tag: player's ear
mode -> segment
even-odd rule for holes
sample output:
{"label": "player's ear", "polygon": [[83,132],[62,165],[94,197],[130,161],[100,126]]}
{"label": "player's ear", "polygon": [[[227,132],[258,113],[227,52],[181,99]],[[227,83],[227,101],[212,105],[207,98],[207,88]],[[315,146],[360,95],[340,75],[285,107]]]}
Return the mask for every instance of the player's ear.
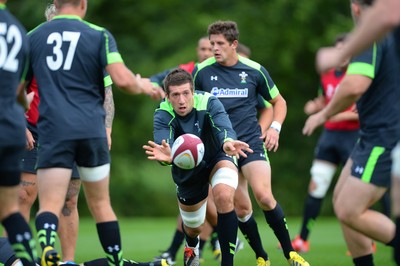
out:
{"label": "player's ear", "polygon": [[232,47],[232,48],[236,49],[238,45],[238,40],[234,40],[231,45]]}

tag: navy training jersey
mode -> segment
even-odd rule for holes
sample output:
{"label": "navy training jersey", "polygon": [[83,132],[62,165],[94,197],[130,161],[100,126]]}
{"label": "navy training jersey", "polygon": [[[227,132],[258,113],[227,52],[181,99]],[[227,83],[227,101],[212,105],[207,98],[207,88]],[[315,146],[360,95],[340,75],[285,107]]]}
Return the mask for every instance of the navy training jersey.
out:
{"label": "navy training jersey", "polygon": [[356,74],[365,76],[371,78],[372,82],[370,86],[357,102],[357,109],[359,114],[360,126],[360,138],[364,138],[377,145],[387,147],[393,146],[400,137],[400,86],[399,63],[397,59],[393,36],[389,34],[380,43],[375,43],[368,49],[351,60],[346,75]]}
{"label": "navy training jersey", "polygon": [[105,112],[103,107],[104,99],[104,69],[109,64],[122,61],[113,36],[105,29],[89,23],[76,16],[59,15],[53,18],[53,20],[42,24],[28,34],[31,47],[31,64],[33,73],[37,80],[40,96],[38,130],[41,139],[61,140],[96,138],[105,138]]}
{"label": "navy training jersey", "polygon": [[11,15],[4,4],[0,4],[0,103],[2,107],[0,114],[0,145],[25,145],[25,121],[23,109],[16,101],[18,86],[21,82],[22,77],[27,65],[27,58],[29,51],[26,36],[26,32],[22,25],[18,22],[16,18]]}
{"label": "navy training jersey", "polygon": [[[183,117],[176,114],[173,109],[172,105],[166,100],[161,103],[158,109],[156,109],[154,116],[154,141],[160,145],[163,139],[172,146],[173,142],[181,135],[186,133],[190,133],[200,137],[204,144],[205,148],[205,152],[203,162],[210,162],[222,152],[223,143],[228,139],[237,139],[236,134],[221,102],[210,94],[202,92],[195,92],[194,97],[194,106],[192,111],[187,115]],[[174,180],[176,184],[183,184],[195,173],[201,170],[206,165],[203,163],[191,170],[184,170],[174,165],[172,171]]]}
{"label": "navy training jersey", "polygon": [[237,64],[229,67],[221,65],[212,57],[197,65],[193,72],[195,86],[196,90],[200,90],[208,92],[215,96],[222,102],[236,132],[239,140],[247,142],[261,135],[261,130],[257,120],[257,112],[256,107],[258,103],[258,95],[261,95],[267,101],[272,99],[279,95],[278,89],[272,80],[265,68],[259,64],[249,59],[239,56],[239,60]]}

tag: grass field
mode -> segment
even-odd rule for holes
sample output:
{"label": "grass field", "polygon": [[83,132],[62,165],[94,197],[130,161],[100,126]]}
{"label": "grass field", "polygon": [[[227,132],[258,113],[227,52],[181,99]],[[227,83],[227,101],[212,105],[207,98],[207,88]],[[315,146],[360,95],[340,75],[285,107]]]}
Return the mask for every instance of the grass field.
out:
{"label": "grass field", "polygon": [[[125,218],[120,220],[120,225],[122,233],[122,241],[124,252],[124,257],[140,261],[150,261],[154,256],[159,254],[159,250],[165,249],[170,243],[176,220],[172,218]],[[318,221],[311,235],[311,252],[302,255],[309,261],[312,266],[338,266],[353,265],[351,258],[345,255],[346,249],[340,228],[337,222],[334,218],[329,218],[321,217]],[[80,223],[80,231],[76,255],[76,261],[79,262],[96,258],[103,257],[102,251],[98,239],[94,223],[90,218],[83,218]],[[271,263],[274,266],[288,265],[281,252],[277,248],[277,241],[271,230],[259,216],[257,219],[264,245],[270,257]],[[394,265],[391,259],[391,249],[379,243],[377,251],[375,255],[375,265],[380,266],[390,266]],[[235,258],[235,264],[240,266],[255,265],[255,259],[252,250],[246,242],[244,249],[239,252]],[[211,251],[207,243],[204,252],[205,261],[202,265],[218,266],[217,262],[213,260]],[[290,231],[292,236],[297,233],[300,225],[300,218],[289,218],[288,221]],[[177,265],[182,266],[182,251],[177,256]],[[239,237],[243,240],[243,236],[239,233]]]}

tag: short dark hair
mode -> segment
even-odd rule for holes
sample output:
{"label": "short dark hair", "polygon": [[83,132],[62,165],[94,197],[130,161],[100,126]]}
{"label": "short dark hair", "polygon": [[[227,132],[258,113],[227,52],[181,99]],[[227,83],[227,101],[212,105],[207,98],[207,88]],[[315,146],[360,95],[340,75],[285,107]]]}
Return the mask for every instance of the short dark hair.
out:
{"label": "short dark hair", "polygon": [[177,86],[182,85],[188,83],[190,84],[191,91],[194,91],[193,78],[191,74],[185,70],[184,70],[180,68],[176,68],[172,70],[171,70],[169,74],[165,77],[164,82],[164,89],[167,95],[169,94],[169,87],[172,86]]}
{"label": "short dark hair", "polygon": [[217,21],[208,26],[208,34],[209,36],[213,34],[222,34],[226,39],[229,43],[231,43],[236,40],[239,40],[239,31],[236,22],[230,21]]}
{"label": "short dark hair", "polygon": [[373,4],[374,0],[351,0],[352,3],[354,3],[365,6],[371,6]]}
{"label": "short dark hair", "polygon": [[69,4],[73,6],[78,6],[81,2],[83,0],[56,0],[57,3],[59,7],[63,7],[61,6]]}

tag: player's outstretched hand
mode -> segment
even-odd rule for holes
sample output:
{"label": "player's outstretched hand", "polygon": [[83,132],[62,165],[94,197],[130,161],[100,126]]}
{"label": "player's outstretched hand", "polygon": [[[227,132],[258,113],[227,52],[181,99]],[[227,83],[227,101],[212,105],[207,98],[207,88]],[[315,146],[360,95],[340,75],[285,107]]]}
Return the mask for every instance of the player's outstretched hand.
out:
{"label": "player's outstretched hand", "polygon": [[316,67],[318,72],[322,73],[326,72],[331,68],[339,66],[343,61],[344,60],[340,58],[340,51],[338,48],[332,47],[323,47],[318,50],[316,57]]}
{"label": "player's outstretched hand", "polygon": [[310,136],[314,131],[317,127],[325,123],[327,119],[323,111],[317,113],[312,115],[307,119],[303,128],[302,133],[307,136]]}
{"label": "player's outstretched hand", "polygon": [[149,161],[150,160],[155,160],[169,164],[172,162],[170,145],[169,145],[164,139],[160,145],[152,141],[148,141],[148,145],[144,145],[143,148],[148,156]]}
{"label": "player's outstretched hand", "polygon": [[246,151],[250,153],[254,153],[253,152],[252,148],[251,150],[248,144],[244,142],[236,140],[231,140],[233,141],[228,141],[224,143],[223,148],[224,152],[229,155],[238,158],[241,156],[245,158],[247,158],[247,156],[244,151]]}

